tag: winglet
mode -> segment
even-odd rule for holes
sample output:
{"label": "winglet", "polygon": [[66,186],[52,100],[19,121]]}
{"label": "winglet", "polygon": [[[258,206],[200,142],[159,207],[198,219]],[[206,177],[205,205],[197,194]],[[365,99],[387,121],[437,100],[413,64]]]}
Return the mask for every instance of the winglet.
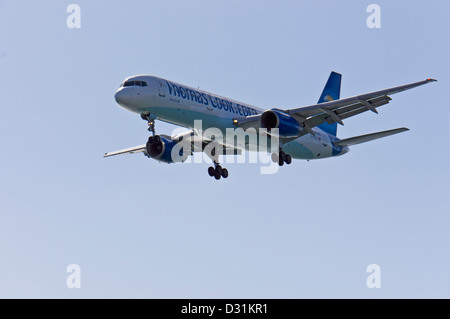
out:
{"label": "winglet", "polygon": [[430,82],[437,82],[437,80],[435,79],[429,78],[425,81]]}

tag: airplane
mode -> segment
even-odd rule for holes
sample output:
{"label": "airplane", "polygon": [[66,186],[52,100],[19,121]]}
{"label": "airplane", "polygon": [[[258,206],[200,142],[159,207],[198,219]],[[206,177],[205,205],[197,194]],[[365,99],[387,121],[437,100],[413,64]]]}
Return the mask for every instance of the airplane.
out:
{"label": "airplane", "polygon": [[[273,108],[266,110],[159,77],[148,75],[140,75],[129,77],[121,84],[114,97],[119,106],[129,111],[139,114],[148,124],[148,131],[152,132],[146,144],[107,153],[103,157],[107,157],[123,154],[142,153],[148,157],[164,163],[182,162],[195,152],[205,152],[215,165],[208,168],[208,174],[216,179],[227,178],[229,174],[227,169],[222,167],[219,162],[219,155],[240,154],[245,150],[271,152],[271,158],[275,165],[291,164],[293,158],[308,160],[340,156],[348,152],[351,146],[407,131],[405,127],[342,139],[337,137],[337,125],[344,125],[343,120],[370,110],[378,115],[377,108],[390,102],[390,95],[420,86],[437,80],[429,78],[425,80],[341,99],[340,95],[342,74],[331,72],[317,104],[296,108],[283,109]],[[163,134],[157,135],[154,128],[157,120],[188,128],[185,132],[171,136]],[[250,131],[248,138],[242,141],[231,140],[217,134],[205,134],[208,130],[216,128],[221,132],[231,129]],[[249,137],[262,131],[269,143],[278,147],[264,148],[257,144],[262,140],[261,134],[255,139]],[[178,151],[173,152],[181,142],[185,146]],[[201,126],[197,127],[200,119]]]}

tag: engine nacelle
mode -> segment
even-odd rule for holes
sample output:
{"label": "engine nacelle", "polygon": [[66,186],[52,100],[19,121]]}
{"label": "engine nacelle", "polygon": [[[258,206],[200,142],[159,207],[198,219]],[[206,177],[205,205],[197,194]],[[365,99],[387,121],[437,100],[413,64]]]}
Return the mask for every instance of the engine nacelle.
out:
{"label": "engine nacelle", "polygon": [[299,137],[301,129],[298,121],[288,114],[276,109],[272,109],[266,111],[261,114],[260,121],[260,127],[267,129],[267,130],[270,135],[272,129],[278,128],[279,131],[278,136],[286,138],[290,138]]}
{"label": "engine nacelle", "polygon": [[166,163],[172,163],[181,162],[185,161],[190,154],[187,144],[183,145],[182,141],[174,141],[168,137],[162,136],[156,136],[150,137],[146,145],[146,149],[147,155],[153,159]]}

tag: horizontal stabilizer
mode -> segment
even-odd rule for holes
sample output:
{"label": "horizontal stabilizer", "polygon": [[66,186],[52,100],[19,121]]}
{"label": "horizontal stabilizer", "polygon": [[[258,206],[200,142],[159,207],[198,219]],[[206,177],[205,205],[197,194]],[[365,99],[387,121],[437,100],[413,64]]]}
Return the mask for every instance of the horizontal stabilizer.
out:
{"label": "horizontal stabilizer", "polygon": [[333,143],[337,146],[347,146],[354,145],[366,142],[385,137],[395,134],[407,131],[410,129],[406,128],[397,128],[399,129],[395,129],[379,132],[363,135],[340,140]]}

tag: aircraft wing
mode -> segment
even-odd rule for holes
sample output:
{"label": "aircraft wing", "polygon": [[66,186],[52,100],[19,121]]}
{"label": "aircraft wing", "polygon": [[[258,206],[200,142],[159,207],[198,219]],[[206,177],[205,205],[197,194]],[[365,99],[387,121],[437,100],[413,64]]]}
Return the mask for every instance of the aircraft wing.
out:
{"label": "aircraft wing", "polygon": [[[322,103],[304,107],[284,110],[285,113],[289,114],[302,124],[306,131],[312,133],[311,128],[315,127],[326,122],[329,124],[336,122],[343,125],[343,120],[369,110],[378,113],[376,108],[388,103],[391,99],[388,95],[394,94],[420,86],[431,82],[435,82],[435,79],[426,79],[426,80],[382,90],[337,100]],[[260,114],[234,120],[237,125],[244,128],[252,127],[259,128],[259,122]]]}
{"label": "aircraft wing", "polygon": [[117,151],[105,153],[104,157],[108,157],[117,155],[126,154],[131,154],[135,153],[144,152],[146,153],[146,145],[141,145],[139,146],[132,147],[130,148],[124,149]]}
{"label": "aircraft wing", "polygon": [[[208,144],[212,142],[211,140],[202,138],[201,136],[197,135],[192,131],[189,131],[177,136],[172,137],[165,135],[160,135],[170,139],[177,141],[181,141],[182,138],[185,138],[189,140],[191,144],[191,152],[202,152]],[[143,152],[145,156],[149,157],[147,153],[146,144],[137,146],[116,151],[112,152],[105,153],[103,157],[108,157],[117,155],[128,154],[139,153]],[[243,150],[232,145],[225,144],[221,144],[221,151],[220,155],[231,155],[229,154],[240,155]]]}

